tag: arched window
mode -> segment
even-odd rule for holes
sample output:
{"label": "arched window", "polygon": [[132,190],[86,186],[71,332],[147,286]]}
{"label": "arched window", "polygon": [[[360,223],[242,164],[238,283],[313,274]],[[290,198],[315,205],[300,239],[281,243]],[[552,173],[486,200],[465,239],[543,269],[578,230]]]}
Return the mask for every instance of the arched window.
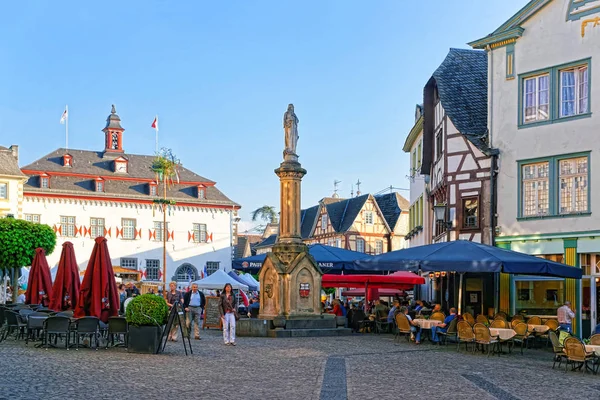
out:
{"label": "arched window", "polygon": [[177,268],[175,275],[175,280],[179,282],[189,282],[190,280],[194,281],[199,279],[198,271],[194,266],[188,263],[185,263]]}

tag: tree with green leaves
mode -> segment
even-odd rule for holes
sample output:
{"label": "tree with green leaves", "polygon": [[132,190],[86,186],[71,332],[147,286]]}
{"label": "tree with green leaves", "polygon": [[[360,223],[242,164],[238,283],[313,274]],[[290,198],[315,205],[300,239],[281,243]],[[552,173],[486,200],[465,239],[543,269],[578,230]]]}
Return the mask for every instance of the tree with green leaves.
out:
{"label": "tree with green leaves", "polygon": [[259,218],[269,223],[278,223],[278,217],[274,207],[272,206],[265,205],[251,212],[252,221],[256,221]]}
{"label": "tree with green leaves", "polygon": [[40,247],[44,249],[47,255],[51,254],[54,250],[56,245],[56,234],[50,226],[7,217],[0,219],[0,268],[6,273],[12,273],[11,283],[15,288],[13,292],[13,301],[15,301],[18,294],[15,285],[20,273],[20,267],[30,266],[35,255],[35,250]]}

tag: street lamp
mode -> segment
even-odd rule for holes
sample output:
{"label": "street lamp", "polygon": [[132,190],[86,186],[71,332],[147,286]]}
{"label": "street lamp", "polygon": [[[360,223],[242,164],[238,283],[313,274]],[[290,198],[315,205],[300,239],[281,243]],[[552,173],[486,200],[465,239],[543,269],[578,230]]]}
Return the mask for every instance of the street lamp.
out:
{"label": "street lamp", "polygon": [[445,228],[448,229],[452,228],[452,221],[447,221],[446,219],[446,215],[447,205],[445,204],[437,204],[432,208],[434,208],[434,212],[435,220],[438,221],[442,221],[442,224],[443,222]]}

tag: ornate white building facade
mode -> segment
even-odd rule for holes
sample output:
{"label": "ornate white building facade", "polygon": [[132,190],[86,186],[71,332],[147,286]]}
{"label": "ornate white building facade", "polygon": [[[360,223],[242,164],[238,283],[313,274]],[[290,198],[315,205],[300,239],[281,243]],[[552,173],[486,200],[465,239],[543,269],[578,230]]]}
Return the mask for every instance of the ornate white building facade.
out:
{"label": "ornate white building facade", "polygon": [[[21,218],[52,226],[58,237],[56,251],[47,258],[51,267],[59,262],[61,243],[71,241],[74,245],[78,264],[82,271],[86,268],[96,236],[106,236],[114,270],[146,282],[162,282],[163,265],[163,213],[155,200],[163,198],[163,186],[151,169],[155,156],[126,154],[123,148],[124,136],[119,117],[113,107],[103,131],[105,135],[103,151],[72,150],[58,149],[21,169],[29,178],[23,188],[23,212]],[[179,173],[179,181],[167,186],[167,198],[175,202],[167,208],[167,281],[176,280],[182,287],[201,277],[204,270],[209,274],[218,269],[230,270],[233,239],[236,229],[236,216],[240,206],[228,198],[216,188],[215,183],[183,167]]]}

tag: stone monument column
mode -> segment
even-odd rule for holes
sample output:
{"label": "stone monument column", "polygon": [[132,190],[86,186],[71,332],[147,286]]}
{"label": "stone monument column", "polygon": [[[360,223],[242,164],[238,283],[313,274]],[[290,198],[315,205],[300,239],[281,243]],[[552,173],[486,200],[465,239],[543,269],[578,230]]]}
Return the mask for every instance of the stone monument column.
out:
{"label": "stone monument column", "polygon": [[259,273],[259,279],[261,283],[260,302],[260,317],[268,319],[284,319],[321,316],[321,304],[320,300],[322,272],[308,251],[308,247],[304,243],[301,236],[301,181],[307,171],[301,167],[296,152],[296,147],[298,139],[298,119],[294,112],[294,106],[290,104],[284,116],[283,121],[285,136],[284,160],[275,171],[280,180],[280,220],[279,234],[272,252],[268,254]]}

